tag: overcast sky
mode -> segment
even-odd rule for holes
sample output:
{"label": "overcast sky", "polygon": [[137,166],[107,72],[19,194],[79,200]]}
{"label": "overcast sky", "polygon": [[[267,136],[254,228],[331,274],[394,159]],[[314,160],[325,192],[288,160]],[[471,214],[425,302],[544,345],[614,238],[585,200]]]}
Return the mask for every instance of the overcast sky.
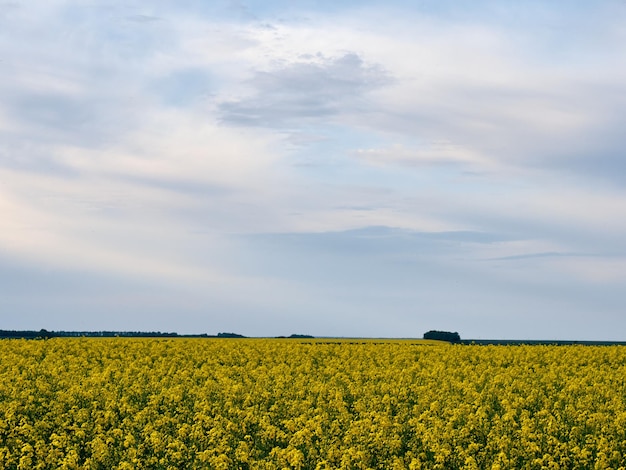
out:
{"label": "overcast sky", "polygon": [[302,334],[329,336],[416,337],[431,329],[458,331],[463,338],[626,340],[626,1],[587,2],[424,1],[156,1],[152,2],[48,0],[0,3],[0,329],[175,331],[181,333],[235,332],[251,336]]}

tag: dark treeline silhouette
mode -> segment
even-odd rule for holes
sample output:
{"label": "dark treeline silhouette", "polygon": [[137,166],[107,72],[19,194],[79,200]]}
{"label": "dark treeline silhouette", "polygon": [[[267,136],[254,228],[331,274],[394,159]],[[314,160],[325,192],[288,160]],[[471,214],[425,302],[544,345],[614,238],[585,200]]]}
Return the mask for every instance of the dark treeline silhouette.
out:
{"label": "dark treeline silhouette", "polygon": [[446,341],[452,343],[459,343],[461,340],[460,336],[458,332],[450,332],[444,331],[432,330],[425,333],[424,332],[423,339]]}
{"label": "dark treeline silhouette", "polygon": [[180,335],[174,332],[159,332],[123,331],[49,331],[42,329],[38,331],[32,330],[0,330],[0,338],[40,339],[44,339],[56,337],[210,337],[206,334],[188,335]]}
{"label": "dark treeline silhouette", "polygon": [[222,338],[245,338],[245,336],[240,334],[225,332],[221,332],[217,334],[217,337]]}
{"label": "dark treeline silhouette", "polygon": [[312,339],[315,337],[311,335],[301,334],[293,334],[289,336],[278,336],[275,338],[280,339],[284,339],[288,338],[293,339]]}

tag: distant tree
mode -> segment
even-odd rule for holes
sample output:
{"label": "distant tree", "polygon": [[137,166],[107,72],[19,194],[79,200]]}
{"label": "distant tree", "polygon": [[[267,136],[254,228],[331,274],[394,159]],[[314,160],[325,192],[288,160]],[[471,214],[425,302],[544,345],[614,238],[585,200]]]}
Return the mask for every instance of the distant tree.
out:
{"label": "distant tree", "polygon": [[435,330],[431,330],[423,334],[423,339],[446,341],[452,343],[457,343],[461,340],[460,336],[458,332],[451,332]]}
{"label": "distant tree", "polygon": [[311,335],[301,334],[293,334],[289,336],[289,338],[300,339],[310,339],[315,337]]}
{"label": "distant tree", "polygon": [[18,338],[31,339],[40,338],[41,334],[40,331],[28,330],[0,330],[0,338],[13,338],[17,339]]}
{"label": "distant tree", "polygon": [[221,332],[217,334],[217,337],[224,338],[245,338],[245,336],[240,334],[224,332]]}

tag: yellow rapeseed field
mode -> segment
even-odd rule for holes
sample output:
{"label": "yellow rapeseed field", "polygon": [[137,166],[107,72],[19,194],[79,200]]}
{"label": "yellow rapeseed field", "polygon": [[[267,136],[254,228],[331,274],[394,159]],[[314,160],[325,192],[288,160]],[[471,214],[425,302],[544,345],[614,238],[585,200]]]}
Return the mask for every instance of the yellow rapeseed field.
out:
{"label": "yellow rapeseed field", "polygon": [[579,346],[474,346],[430,345],[407,341],[373,342],[339,342],[247,339],[131,339],[59,338],[42,341],[8,340],[0,341],[0,469],[286,469],[424,469],[619,469],[626,465],[626,348]]}

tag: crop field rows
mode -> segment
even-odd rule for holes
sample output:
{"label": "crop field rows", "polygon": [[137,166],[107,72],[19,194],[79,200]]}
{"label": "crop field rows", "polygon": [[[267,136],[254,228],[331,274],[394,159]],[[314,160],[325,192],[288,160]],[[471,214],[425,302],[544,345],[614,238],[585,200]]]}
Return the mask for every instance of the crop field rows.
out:
{"label": "crop field rows", "polygon": [[59,338],[42,341],[8,340],[0,341],[0,468],[5,469],[378,469],[615,469],[626,467],[626,348],[619,346],[476,346],[419,343],[414,341],[310,341],[243,339],[202,339]]}

